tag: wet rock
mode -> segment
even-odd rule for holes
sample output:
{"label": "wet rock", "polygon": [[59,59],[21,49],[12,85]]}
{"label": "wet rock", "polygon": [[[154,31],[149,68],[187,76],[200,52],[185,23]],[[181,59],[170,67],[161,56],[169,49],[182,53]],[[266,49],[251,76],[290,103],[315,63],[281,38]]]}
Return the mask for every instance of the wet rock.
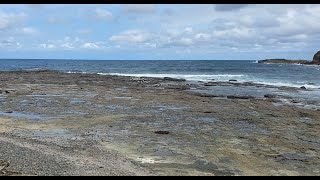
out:
{"label": "wet rock", "polygon": [[184,79],[180,79],[167,77],[164,77],[164,80],[169,81],[178,81],[176,82],[183,81],[187,81]]}
{"label": "wet rock", "polygon": [[303,162],[307,162],[311,160],[312,158],[307,156],[303,154],[295,153],[285,153],[274,157],[276,161],[281,162],[279,163],[287,164]]}
{"label": "wet rock", "polygon": [[14,112],[12,111],[7,111],[4,113],[9,113],[10,114]]}
{"label": "wet rock", "polygon": [[261,84],[257,84],[250,82],[244,82],[240,85],[245,86],[256,86]]}
{"label": "wet rock", "polygon": [[207,82],[209,83],[205,83],[204,86],[216,86],[217,84],[213,82]]}
{"label": "wet rock", "polygon": [[231,82],[237,82],[237,80],[233,79],[228,80]]}
{"label": "wet rock", "polygon": [[303,86],[301,87],[299,88],[301,89],[308,89],[304,86]]}
{"label": "wet rock", "polygon": [[165,88],[165,89],[169,89],[180,90],[188,90],[191,88],[187,86],[168,86],[166,87]]}
{"label": "wet rock", "polygon": [[165,135],[171,133],[168,131],[156,131],[153,133]]}
{"label": "wet rock", "polygon": [[209,111],[206,111],[203,113],[207,114],[211,114],[213,112]]}
{"label": "wet rock", "polygon": [[227,96],[228,99],[253,99],[256,97],[252,96],[242,96],[230,95],[232,96]]}
{"label": "wet rock", "polygon": [[212,98],[219,97],[226,97],[222,95],[209,94],[199,93],[193,93],[197,96],[203,97],[207,97],[211,98],[212,96]]}
{"label": "wet rock", "polygon": [[267,94],[263,96],[266,98],[276,98],[278,96],[270,94]]}

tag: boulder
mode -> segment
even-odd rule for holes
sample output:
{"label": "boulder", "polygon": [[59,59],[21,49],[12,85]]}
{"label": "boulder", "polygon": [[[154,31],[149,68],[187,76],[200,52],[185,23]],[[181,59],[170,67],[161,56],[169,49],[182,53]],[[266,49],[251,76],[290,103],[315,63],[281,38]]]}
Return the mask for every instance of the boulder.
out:
{"label": "boulder", "polygon": [[255,97],[253,96],[245,96],[231,95],[232,96],[227,96],[228,99],[255,99]]}
{"label": "boulder", "polygon": [[167,77],[164,77],[164,80],[169,81],[187,81],[184,79],[180,79]]}
{"label": "boulder", "polygon": [[316,64],[320,64],[320,51],[319,51],[314,55],[312,63]]}
{"label": "boulder", "polygon": [[276,98],[278,96],[270,94],[267,94],[263,96],[266,98]]}
{"label": "boulder", "polygon": [[209,83],[205,83],[204,86],[216,86],[218,84],[215,82],[207,82]]}
{"label": "boulder", "polygon": [[169,134],[171,132],[167,131],[156,131],[153,133],[160,134]]}

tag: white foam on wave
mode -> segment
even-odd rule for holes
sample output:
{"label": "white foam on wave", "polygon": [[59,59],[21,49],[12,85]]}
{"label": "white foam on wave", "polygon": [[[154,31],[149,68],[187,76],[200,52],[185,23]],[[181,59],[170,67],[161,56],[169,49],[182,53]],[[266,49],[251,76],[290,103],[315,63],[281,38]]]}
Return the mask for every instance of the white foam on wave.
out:
{"label": "white foam on wave", "polygon": [[161,78],[168,77],[172,78],[185,79],[189,81],[200,81],[204,82],[215,81],[221,81],[223,82],[228,81],[231,79],[235,79],[239,82],[241,83],[246,82],[251,82],[261,84],[270,85],[280,87],[278,86],[294,87],[298,87],[304,86],[309,89],[317,89],[320,87],[315,85],[310,85],[302,83],[279,82],[271,81],[267,81],[263,79],[253,78],[247,75],[239,74],[221,74],[203,75],[191,74],[193,75],[179,74],[138,74],[118,73],[98,73],[96,74],[103,75],[113,75],[120,76],[141,77],[148,77]]}
{"label": "white foam on wave", "polygon": [[320,87],[315,85],[301,84],[286,83],[282,82],[274,82],[258,81],[252,81],[255,83],[268,85],[280,87],[282,86],[287,87],[294,87],[299,88],[303,86],[307,88],[308,89],[317,89]]}
{"label": "white foam on wave", "polygon": [[240,78],[246,75],[236,74],[226,74],[208,75],[198,75],[192,74],[194,75],[176,74],[134,74],[116,73],[99,73],[97,74],[104,75],[111,75],[122,76],[141,77],[148,77],[161,78],[168,77],[172,78],[185,79],[191,81],[212,81],[213,79],[218,80],[228,80],[232,78]]}
{"label": "white foam on wave", "polygon": [[74,74],[79,74],[77,73],[86,74],[90,74],[88,72],[76,71],[69,71],[65,73]]}

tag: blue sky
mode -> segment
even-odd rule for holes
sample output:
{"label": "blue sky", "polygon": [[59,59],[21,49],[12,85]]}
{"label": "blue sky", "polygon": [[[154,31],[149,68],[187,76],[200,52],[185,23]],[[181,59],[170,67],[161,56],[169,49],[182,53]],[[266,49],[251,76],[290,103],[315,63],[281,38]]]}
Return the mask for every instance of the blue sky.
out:
{"label": "blue sky", "polygon": [[114,60],[129,59],[127,60],[142,59],[166,60],[171,59],[236,60],[252,60],[270,58],[310,59],[320,48],[320,5],[305,5],[301,4],[295,5],[286,4],[282,5],[274,4],[261,5],[257,4],[244,5],[220,4],[195,5],[135,4],[107,4],[61,5],[57,4],[51,5],[20,5],[0,4],[0,58],[91,59],[110,59]]}

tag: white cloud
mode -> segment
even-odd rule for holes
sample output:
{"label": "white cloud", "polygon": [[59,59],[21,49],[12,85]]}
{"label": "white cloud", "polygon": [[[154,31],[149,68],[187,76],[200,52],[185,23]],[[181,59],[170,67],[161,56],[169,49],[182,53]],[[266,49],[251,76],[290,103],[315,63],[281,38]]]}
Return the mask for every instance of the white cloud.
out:
{"label": "white cloud", "polygon": [[62,17],[50,17],[46,20],[51,24],[67,24],[68,22],[66,18]]}
{"label": "white cloud", "polygon": [[[62,49],[83,50],[84,48],[101,50],[110,46],[122,49],[147,49],[155,48],[167,51],[182,49],[192,49],[192,52],[225,52],[229,50],[245,52],[256,51],[282,51],[286,50],[299,51],[317,48],[320,37],[320,5],[274,5],[270,4],[256,5],[248,5],[244,4],[236,5],[174,5],[131,4],[127,5],[108,5],[76,6],[68,5],[69,7],[62,6],[46,5],[45,9],[49,13],[41,18],[51,23],[62,24],[69,20],[75,29],[59,27],[59,31],[43,28],[41,23],[34,23],[40,20],[36,13],[40,14],[40,10],[32,11],[32,21],[25,21],[27,14],[18,12],[26,10],[30,12],[26,5],[8,13],[14,7],[4,8],[0,12],[0,39],[1,47],[16,47],[29,41],[36,47],[41,47],[45,49]],[[101,21],[105,24],[82,22],[84,16]],[[41,28],[41,35],[36,38],[25,36],[38,33]],[[109,38],[102,43],[91,38],[106,39],[106,30]],[[63,38],[63,34],[72,34],[81,38],[68,37]],[[51,37],[61,36],[61,40],[47,40]],[[10,36],[15,37],[14,41],[7,40]],[[105,21],[113,21],[106,25]],[[70,11],[69,6],[74,8]],[[41,36],[46,34],[50,37]]]}
{"label": "white cloud", "polygon": [[193,28],[191,27],[187,27],[187,29],[186,27],[184,31],[187,33],[192,33],[193,32]]}
{"label": "white cloud", "polygon": [[57,47],[53,44],[48,44],[44,43],[42,44],[41,45],[40,43],[39,48],[48,49],[53,49]]}
{"label": "white cloud", "polygon": [[193,44],[193,40],[189,38],[182,38],[176,42],[181,45],[189,46]]}
{"label": "white cloud", "polygon": [[157,44],[155,43],[147,43],[149,42],[145,43],[146,46],[152,48],[157,48]]}
{"label": "white cloud", "polygon": [[89,49],[100,49],[100,46],[94,43],[91,43],[87,42],[89,43],[85,43],[81,46],[84,48]]}
{"label": "white cloud", "polygon": [[93,17],[99,20],[105,20],[109,21],[113,19],[113,15],[112,13],[108,11],[103,9],[97,8],[96,10],[95,8],[94,15]]}
{"label": "white cloud", "polygon": [[126,4],[128,5],[124,5],[125,11],[131,13],[151,13],[155,12],[156,8],[157,7],[153,4]]}
{"label": "white cloud", "polygon": [[30,27],[23,27],[25,28],[21,28],[23,29],[21,30],[23,34],[29,35],[33,35],[38,33],[38,30],[34,28]]}
{"label": "white cloud", "polygon": [[0,48],[16,49],[23,47],[21,46],[23,45],[19,42],[14,39],[16,38],[10,37],[6,39],[0,41]]}
{"label": "white cloud", "polygon": [[29,4],[27,5],[29,8],[36,9],[41,9],[46,7],[46,4]]}
{"label": "white cloud", "polygon": [[0,30],[4,30],[9,28],[15,25],[19,24],[24,20],[26,19],[27,15],[24,13],[9,13],[1,12],[0,10]]}
{"label": "white cloud", "polygon": [[118,35],[114,35],[109,38],[110,41],[121,42],[138,43],[142,43],[148,41],[151,37],[150,33],[149,33],[145,31],[139,30],[128,30]]}
{"label": "white cloud", "polygon": [[44,49],[67,50],[71,50],[75,51],[85,49],[98,49],[102,50],[102,49],[106,48],[105,45],[106,43],[101,41],[93,42],[86,42],[85,40],[81,39],[78,37],[71,37],[67,36],[62,39],[58,40],[48,40],[47,42],[41,43],[37,45],[37,48]]}
{"label": "white cloud", "polygon": [[214,8],[217,11],[232,11],[241,9],[248,6],[248,4],[216,4]]}
{"label": "white cloud", "polygon": [[75,48],[72,43],[65,43],[60,46],[63,48],[69,50],[70,49],[74,49]]}
{"label": "white cloud", "polygon": [[213,36],[207,33],[199,33],[195,35],[195,39],[199,41],[210,41],[212,37]]}

